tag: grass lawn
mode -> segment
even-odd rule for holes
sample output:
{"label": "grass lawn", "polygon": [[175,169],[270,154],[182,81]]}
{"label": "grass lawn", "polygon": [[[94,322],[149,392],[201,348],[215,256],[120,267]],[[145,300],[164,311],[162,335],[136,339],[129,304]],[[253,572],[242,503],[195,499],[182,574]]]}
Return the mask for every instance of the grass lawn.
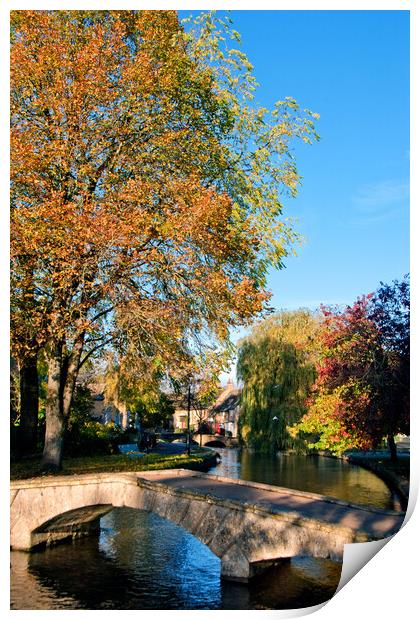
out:
{"label": "grass lawn", "polygon": [[[164,455],[151,453],[140,457],[124,455],[125,454],[75,457],[63,459],[62,469],[57,475],[78,475],[87,473],[141,471],[178,468],[199,469],[204,469],[214,464],[215,452],[211,450],[196,448],[191,451],[191,455],[181,454]],[[24,479],[47,475],[41,472],[40,465],[41,457],[12,462],[10,466],[10,474],[11,480]]]}

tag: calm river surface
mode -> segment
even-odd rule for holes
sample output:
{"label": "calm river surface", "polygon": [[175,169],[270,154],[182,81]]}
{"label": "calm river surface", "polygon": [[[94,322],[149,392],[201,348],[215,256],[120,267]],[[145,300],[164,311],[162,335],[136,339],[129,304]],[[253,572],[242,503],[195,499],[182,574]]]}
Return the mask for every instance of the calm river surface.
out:
{"label": "calm river surface", "polygon": [[[306,607],[328,600],[334,593],[340,579],[341,564],[332,561],[307,558],[296,558],[268,572],[250,585],[221,582],[220,577],[220,561],[207,547],[181,528],[155,515],[137,510],[118,508],[102,518],[99,538],[86,538],[30,554],[19,552],[11,552],[11,609],[274,609]],[[300,489],[384,508],[396,508],[395,499],[385,484],[370,472],[335,459],[292,455],[265,456],[229,449],[219,450],[223,461],[209,473]]]}

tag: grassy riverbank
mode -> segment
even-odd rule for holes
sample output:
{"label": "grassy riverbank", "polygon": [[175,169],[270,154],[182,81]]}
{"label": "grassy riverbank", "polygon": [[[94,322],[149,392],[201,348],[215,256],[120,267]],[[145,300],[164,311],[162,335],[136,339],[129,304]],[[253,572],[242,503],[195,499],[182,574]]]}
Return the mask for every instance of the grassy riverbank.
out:
{"label": "grassy riverbank", "polygon": [[[141,456],[129,456],[125,454],[75,457],[63,459],[62,468],[58,475],[79,475],[87,473],[141,471],[182,468],[204,471],[216,464],[216,454],[214,450],[197,448],[192,450],[190,457],[186,453],[165,455],[152,453]],[[10,463],[10,476],[12,480],[24,479],[42,476],[40,464],[40,458],[32,458]]]}

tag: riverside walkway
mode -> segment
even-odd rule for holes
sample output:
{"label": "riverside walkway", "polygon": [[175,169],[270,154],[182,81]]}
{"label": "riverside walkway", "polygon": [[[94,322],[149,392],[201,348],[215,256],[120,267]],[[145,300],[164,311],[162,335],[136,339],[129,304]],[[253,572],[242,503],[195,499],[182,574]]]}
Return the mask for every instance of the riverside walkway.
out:
{"label": "riverside walkway", "polygon": [[221,573],[225,578],[245,581],[274,563],[296,555],[342,559],[344,544],[381,539],[396,533],[403,523],[404,514],[349,503],[320,495],[258,483],[231,479],[179,469],[147,472],[118,473],[40,478],[13,482],[11,486],[11,549],[28,550],[40,544],[48,544],[64,538],[90,533],[98,529],[99,517],[118,505],[153,512],[180,525],[208,546],[221,560]]}

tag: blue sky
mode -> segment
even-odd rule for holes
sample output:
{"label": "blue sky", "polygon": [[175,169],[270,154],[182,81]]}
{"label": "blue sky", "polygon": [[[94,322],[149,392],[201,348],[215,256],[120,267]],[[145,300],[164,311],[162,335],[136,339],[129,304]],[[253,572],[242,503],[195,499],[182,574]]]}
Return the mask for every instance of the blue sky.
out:
{"label": "blue sky", "polygon": [[298,198],[287,202],[286,215],[298,218],[296,227],[307,239],[296,256],[286,260],[286,270],[270,272],[269,284],[273,294],[272,305],[278,308],[314,307],[320,303],[349,303],[359,295],[374,290],[381,281],[389,281],[409,271],[409,13],[405,11],[232,11],[234,26],[242,35],[242,46],[254,66],[257,79],[261,86],[257,96],[260,103],[268,106],[287,95],[294,96],[303,107],[308,107],[322,115],[317,127],[322,141],[310,147],[303,145],[295,151],[303,183]]}
{"label": "blue sky", "polygon": [[301,145],[296,150],[296,159],[304,182],[298,197],[287,201],[285,215],[298,219],[295,226],[306,239],[297,256],[288,258],[284,270],[270,272],[269,286],[273,293],[272,305],[277,308],[317,307],[321,303],[351,303],[358,295],[375,290],[381,280],[387,282],[403,276],[409,268],[409,11],[232,11],[233,26],[242,35],[242,48],[253,65],[260,88],[257,94],[257,101],[268,108],[285,96],[294,96],[302,106],[321,114],[318,125],[321,141],[312,146]]}
{"label": "blue sky", "polygon": [[320,113],[321,118],[317,125],[322,141],[310,147],[303,145],[296,148],[296,156],[303,183],[298,198],[286,201],[286,214],[299,219],[295,227],[307,238],[304,246],[298,249],[298,258],[288,258],[286,270],[271,272],[269,281],[274,294],[273,302],[276,307],[295,307],[323,302],[349,303],[358,295],[375,289],[380,280],[386,281],[401,277],[409,268],[409,13],[405,11],[232,11],[233,26],[242,34],[242,47],[252,63],[260,87],[257,93],[258,103],[269,107],[286,95],[294,96],[301,105]]}

